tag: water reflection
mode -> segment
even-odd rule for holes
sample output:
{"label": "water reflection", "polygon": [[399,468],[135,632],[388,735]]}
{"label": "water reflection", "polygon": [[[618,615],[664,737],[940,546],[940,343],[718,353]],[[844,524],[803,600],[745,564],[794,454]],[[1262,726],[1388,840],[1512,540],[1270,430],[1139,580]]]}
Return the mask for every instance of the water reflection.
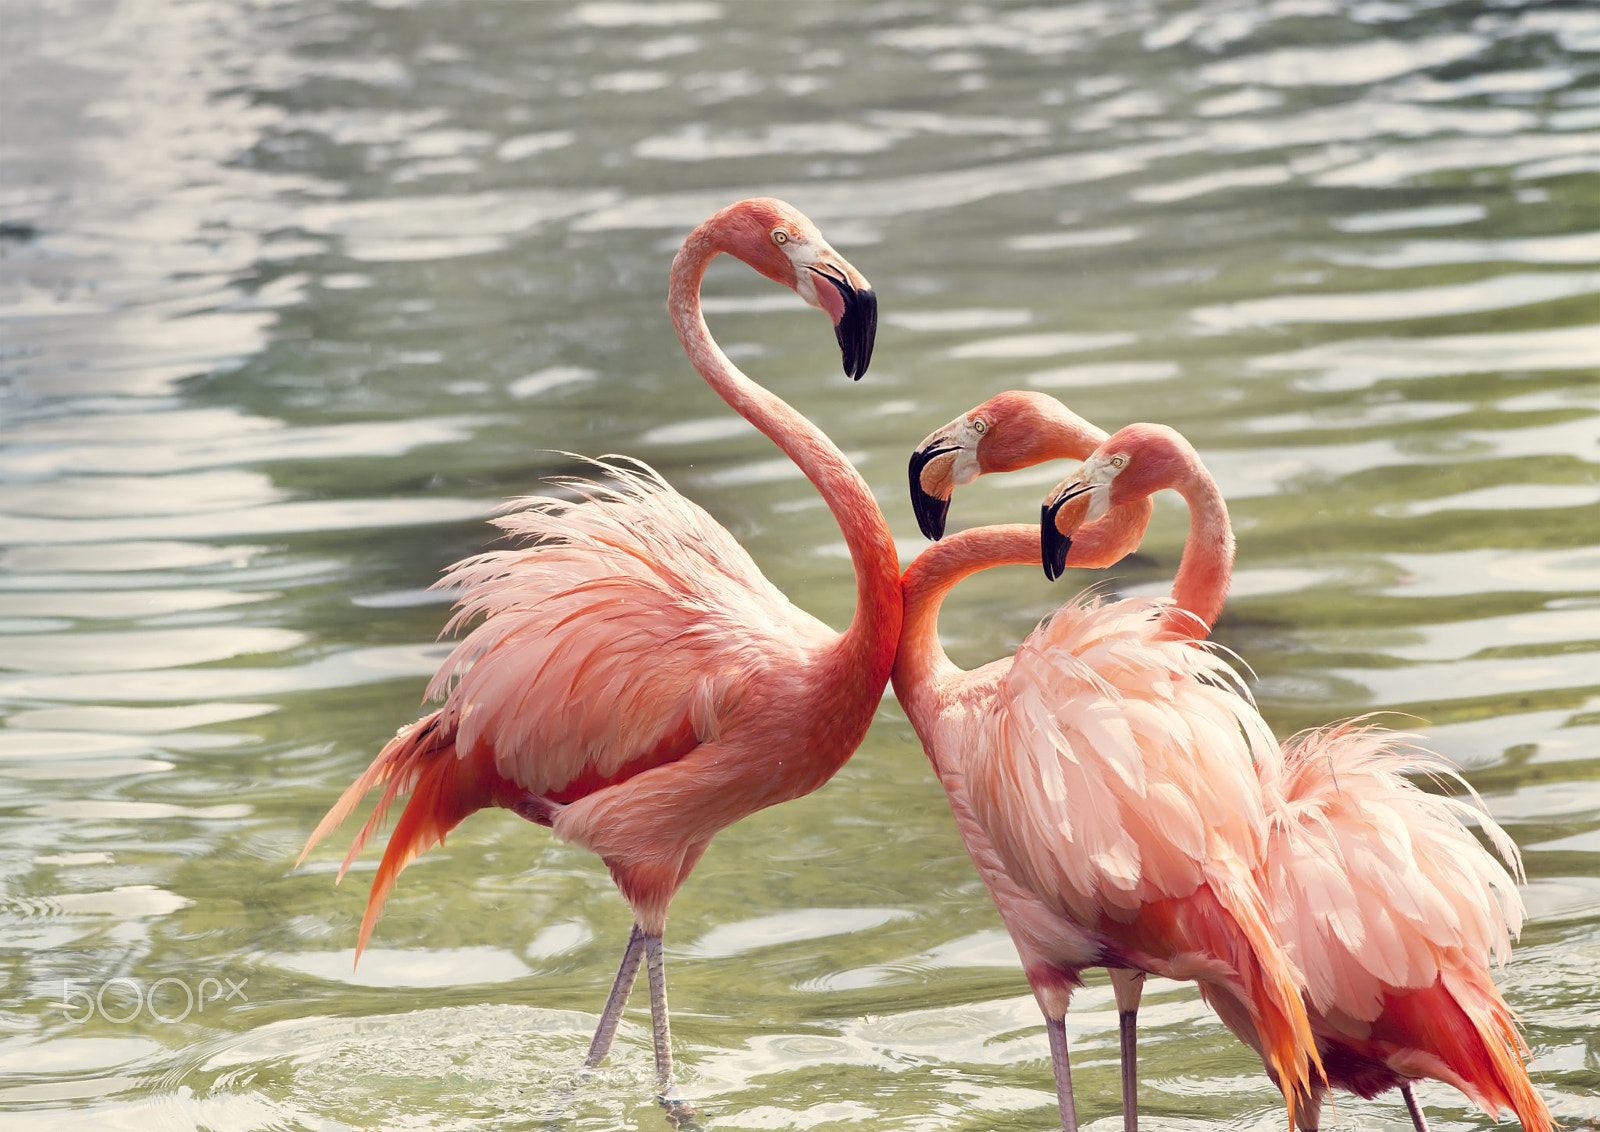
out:
{"label": "water reflection", "polygon": [[[1600,917],[1594,604],[1600,594],[1595,314],[1600,20],[1588,9],[1241,3],[757,7],[698,2],[436,5],[285,0],[269,6],[6,0],[6,155],[0,166],[0,870],[0,955],[9,982],[0,1127],[534,1126],[658,1128],[645,1030],[627,1025],[613,1061],[588,1077],[576,1070],[626,917],[599,865],[506,817],[473,819],[406,876],[359,971],[349,970],[361,875],[334,889],[331,857],[287,871],[314,818],[399,723],[444,653],[438,569],[489,542],[483,515],[566,467],[561,452],[640,454],[725,522],[779,586],[833,625],[848,620],[851,592],[835,526],[788,462],[693,380],[661,311],[667,261],[686,228],[741,194],[787,196],[862,264],[884,298],[875,369],[851,389],[790,298],[753,293],[744,274],[713,271],[706,312],[749,370],[829,431],[864,469],[909,557],[921,544],[902,494],[905,450],[929,430],[1004,387],[1045,388],[1106,427],[1153,416],[1185,429],[1220,476],[1241,533],[1240,569],[1221,639],[1251,662],[1268,716],[1285,730],[1380,706],[1417,714],[1430,741],[1462,763],[1528,854],[1534,922],[1503,983],[1529,1026],[1542,1090],[1569,1127],[1600,1121],[1592,1016]],[[890,700],[863,751],[822,794],[758,816],[720,836],[673,911],[680,1060],[706,1127],[1037,1127],[1051,1119],[1043,1033],[920,752]],[[1186,988],[1160,986],[1142,1016],[1145,1105],[1152,1126],[1251,1126],[1277,1118],[1272,1087]],[[176,1024],[67,1020],[63,985],[247,976],[250,1003]],[[1019,570],[973,580],[950,603],[944,630],[963,664],[991,660],[1069,592]],[[1071,1020],[1085,1118],[1114,1121],[1118,1107],[1109,990],[1094,985]],[[1059,468],[973,486],[957,522],[1026,518]],[[1122,590],[1160,593],[1181,545],[1182,509],[1161,507],[1148,549],[1116,572]],[[1450,1089],[1423,1089],[1423,1102],[1450,1126],[1487,1127]],[[1340,1103],[1339,1122],[1369,1128],[1404,1116],[1385,1100]]]}

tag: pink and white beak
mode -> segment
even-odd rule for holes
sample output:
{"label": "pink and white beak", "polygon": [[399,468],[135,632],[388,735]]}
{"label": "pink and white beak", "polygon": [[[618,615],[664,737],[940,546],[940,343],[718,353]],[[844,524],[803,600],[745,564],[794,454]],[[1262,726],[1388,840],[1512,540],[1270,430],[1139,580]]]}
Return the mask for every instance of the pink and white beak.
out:
{"label": "pink and white beak", "polygon": [[950,502],[955,488],[972,482],[982,473],[977,450],[983,435],[975,429],[969,415],[965,414],[930,434],[911,455],[908,470],[912,506],[923,535],[932,542],[943,538]]}
{"label": "pink and white beak", "polygon": [[1109,468],[1092,457],[1080,470],[1079,474],[1060,484],[1047,496],[1041,508],[1041,546],[1043,567],[1047,578],[1053,582],[1063,574],[1072,543],[1072,536],[1085,524],[1103,516],[1109,510]]}
{"label": "pink and white beak", "polygon": [[867,370],[873,351],[878,320],[877,297],[866,278],[820,238],[816,237],[803,243],[797,241],[789,245],[796,276],[794,289],[809,304],[825,311],[832,319],[841,350],[844,372],[854,380],[859,380]]}

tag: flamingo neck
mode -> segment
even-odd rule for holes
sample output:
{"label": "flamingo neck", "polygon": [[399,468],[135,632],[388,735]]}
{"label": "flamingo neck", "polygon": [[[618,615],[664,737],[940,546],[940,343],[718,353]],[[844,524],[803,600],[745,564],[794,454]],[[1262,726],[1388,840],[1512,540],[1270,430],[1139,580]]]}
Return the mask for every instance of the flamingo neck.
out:
{"label": "flamingo neck", "polygon": [[857,603],[851,623],[838,644],[836,675],[849,686],[869,684],[874,703],[891,664],[901,622],[898,557],[889,529],[867,484],[842,453],[815,425],[781,399],[749,379],[731,362],[712,337],[701,310],[700,289],[705,270],[715,256],[730,249],[722,242],[715,217],[692,232],[675,258],[671,271],[668,308],[680,340],[693,366],[726,403],[768,437],[800,468],[826,501],[845,537],[856,577]]}
{"label": "flamingo neck", "polygon": [[1067,410],[1062,406],[1062,412],[1046,417],[1040,432],[1040,442],[1048,459],[1070,459],[1084,461],[1109,437],[1105,431]]}
{"label": "flamingo neck", "polygon": [[[947,657],[938,638],[937,619],[945,596],[962,580],[987,568],[1008,565],[1039,565],[1042,557],[1038,526],[1009,524],[965,529],[925,548],[901,576],[904,616],[893,676],[896,694],[918,731],[936,711],[943,684],[962,670]],[[1081,568],[1106,568],[1136,548],[1150,516],[1151,502],[1145,499],[1113,508],[1108,514],[1080,529],[1073,538],[1066,565]]]}
{"label": "flamingo neck", "polygon": [[[1054,400],[1041,397],[1024,402],[1011,426],[991,434],[979,444],[979,466],[982,473],[1014,471],[1056,459],[1085,460],[1107,439],[1107,434]],[[995,401],[1016,395],[1003,393]]]}
{"label": "flamingo neck", "polygon": [[1174,485],[1185,500],[1190,512],[1190,528],[1171,594],[1175,607],[1190,616],[1168,614],[1163,620],[1167,630],[1176,636],[1203,638],[1218,619],[1229,588],[1235,552],[1235,540],[1222,494],[1215,481],[1195,458],[1184,478]]}
{"label": "flamingo neck", "polygon": [[924,734],[936,715],[944,686],[962,671],[948,657],[938,638],[937,619],[944,598],[958,582],[987,568],[1005,565],[1038,565],[1042,557],[1037,525],[1010,524],[970,528],[953,534],[923,550],[900,578],[905,610],[893,674],[895,693],[919,734]]}

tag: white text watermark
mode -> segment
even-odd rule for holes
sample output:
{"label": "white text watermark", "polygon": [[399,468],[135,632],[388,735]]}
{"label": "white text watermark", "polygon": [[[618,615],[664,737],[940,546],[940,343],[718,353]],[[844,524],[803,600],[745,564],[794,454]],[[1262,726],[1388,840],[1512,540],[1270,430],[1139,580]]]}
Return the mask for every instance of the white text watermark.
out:
{"label": "white text watermark", "polygon": [[141,980],[120,976],[103,981],[98,987],[80,985],[81,980],[63,979],[61,1006],[69,1022],[84,1024],[97,1015],[114,1025],[131,1023],[144,1013],[153,1021],[170,1024],[180,1022],[211,1007],[232,1001],[249,1002],[243,990],[248,979],[204,977],[194,987],[184,979],[168,976],[147,985]]}

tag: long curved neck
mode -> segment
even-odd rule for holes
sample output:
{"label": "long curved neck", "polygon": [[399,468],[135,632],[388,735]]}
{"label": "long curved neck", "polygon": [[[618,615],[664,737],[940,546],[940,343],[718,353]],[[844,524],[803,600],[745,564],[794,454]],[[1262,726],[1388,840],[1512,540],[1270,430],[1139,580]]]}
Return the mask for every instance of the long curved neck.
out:
{"label": "long curved neck", "polygon": [[[894,670],[895,693],[910,714],[914,704],[932,703],[939,682],[961,672],[944,651],[938,637],[937,620],[945,596],[962,580],[987,568],[1009,565],[1039,565],[1042,557],[1038,526],[1010,524],[965,529],[927,547],[907,568],[901,579],[904,615]],[[1102,568],[1114,564],[1138,545],[1152,510],[1149,499],[1114,507],[1108,514],[1080,529],[1073,538],[1066,565],[1080,568]]]}
{"label": "long curved neck", "polygon": [[700,286],[708,263],[722,251],[714,226],[708,223],[692,232],[672,264],[668,306],[678,336],[692,364],[717,394],[789,456],[820,492],[838,522],[847,544],[856,576],[857,602],[854,617],[840,644],[846,673],[862,673],[862,664],[885,673],[892,659],[900,625],[899,563],[892,536],[868,485],[835,445],[803,415],[741,373],[714,341],[701,311]]}
{"label": "long curved neck", "polygon": [[951,535],[925,549],[906,570],[901,580],[905,611],[893,673],[896,694],[917,729],[936,710],[940,683],[962,671],[950,661],[938,638],[937,619],[944,598],[957,583],[981,570],[1002,565],[1039,565],[1042,556],[1037,525],[1008,524],[970,528]]}
{"label": "long curved neck", "polygon": [[1194,616],[1170,615],[1164,618],[1165,627],[1175,635],[1202,639],[1215,623],[1226,599],[1235,552],[1235,542],[1225,503],[1216,482],[1203,468],[1197,466],[1180,482],[1174,485],[1184,498],[1190,512],[1190,528],[1172,590],[1172,598],[1176,608]]}

